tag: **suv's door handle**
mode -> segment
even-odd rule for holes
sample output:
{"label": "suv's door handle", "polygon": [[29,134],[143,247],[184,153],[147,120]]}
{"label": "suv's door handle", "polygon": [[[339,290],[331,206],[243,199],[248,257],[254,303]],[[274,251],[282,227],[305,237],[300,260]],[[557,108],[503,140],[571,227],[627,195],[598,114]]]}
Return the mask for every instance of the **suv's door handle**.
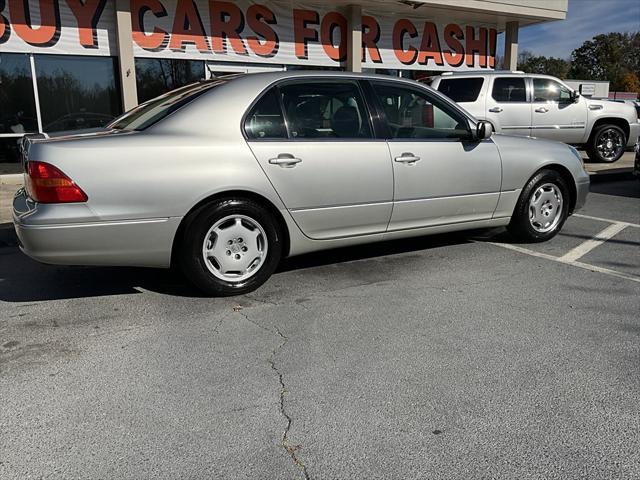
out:
{"label": "suv's door handle", "polygon": [[278,165],[285,168],[289,168],[293,167],[298,163],[302,162],[301,158],[296,158],[293,154],[283,153],[277,156],[276,158],[272,158],[268,160],[269,164]]}
{"label": "suv's door handle", "polygon": [[394,161],[398,162],[412,164],[420,160],[420,157],[416,156],[412,153],[408,152],[404,152],[401,156],[395,157]]}
{"label": "suv's door handle", "polygon": [[540,113],[546,113],[548,112],[548,108],[544,107],[539,107],[535,109],[535,112]]}
{"label": "suv's door handle", "polygon": [[499,113],[503,111],[504,110],[500,107],[496,106],[496,107],[491,108],[490,107],[489,112],[495,113]]}

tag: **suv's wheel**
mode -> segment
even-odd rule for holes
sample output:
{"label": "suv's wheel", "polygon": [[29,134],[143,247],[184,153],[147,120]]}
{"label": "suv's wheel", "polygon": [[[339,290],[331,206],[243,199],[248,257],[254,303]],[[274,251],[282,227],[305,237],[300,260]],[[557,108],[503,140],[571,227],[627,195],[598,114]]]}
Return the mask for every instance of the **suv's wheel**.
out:
{"label": "suv's wheel", "polygon": [[627,141],[624,131],[616,125],[609,124],[600,126],[593,132],[587,146],[587,152],[590,159],[601,162],[610,163],[617,161],[623,155]]}
{"label": "suv's wheel", "polygon": [[197,287],[209,295],[224,296],[243,294],[255,290],[267,280],[276,268],[280,260],[282,249],[282,239],[276,220],[270,212],[259,204],[251,200],[227,198],[205,206],[193,213],[187,220],[179,258],[181,268],[188,279]]}
{"label": "suv's wheel", "polygon": [[560,174],[553,170],[541,170],[525,186],[518,201],[508,229],[511,234],[518,240],[526,242],[540,242],[548,240],[557,234],[562,227],[567,217],[570,197],[566,183]]}

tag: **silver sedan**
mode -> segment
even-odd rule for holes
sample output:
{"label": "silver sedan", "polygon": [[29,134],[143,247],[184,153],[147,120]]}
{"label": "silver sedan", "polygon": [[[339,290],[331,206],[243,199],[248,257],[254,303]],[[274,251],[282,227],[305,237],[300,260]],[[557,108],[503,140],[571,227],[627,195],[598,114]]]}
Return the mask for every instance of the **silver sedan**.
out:
{"label": "silver sedan", "polygon": [[13,219],[23,252],[44,263],[167,267],[177,264],[197,287],[210,295],[230,295],[250,292],[267,280],[283,257],[343,246],[474,228],[506,226],[519,241],[545,241],[557,234],[568,216],[584,204],[590,181],[576,150],[561,143],[493,134],[489,123],[479,122],[438,92],[416,82],[383,76],[324,72],[284,72],[225,77],[184,87],[140,105],[101,130],[53,138],[29,138],[24,143],[25,187],[15,195]]}

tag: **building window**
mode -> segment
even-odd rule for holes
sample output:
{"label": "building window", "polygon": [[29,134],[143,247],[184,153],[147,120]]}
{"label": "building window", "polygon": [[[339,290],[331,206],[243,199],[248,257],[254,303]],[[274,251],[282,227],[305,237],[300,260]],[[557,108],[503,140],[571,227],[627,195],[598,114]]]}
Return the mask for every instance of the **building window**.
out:
{"label": "building window", "polygon": [[4,54],[0,55],[0,134],[21,134],[27,132],[38,132],[38,126],[31,71],[30,60],[27,54]]}
{"label": "building window", "polygon": [[121,113],[120,97],[116,79],[116,59],[109,57],[99,57],[56,55],[37,55],[35,58],[36,74],[43,128],[43,132],[52,132],[95,128],[104,126]]}
{"label": "building window", "polygon": [[196,82],[205,78],[204,66],[204,62],[195,60],[165,59],[136,58],[135,62],[138,102],[142,103],[177,88]]}

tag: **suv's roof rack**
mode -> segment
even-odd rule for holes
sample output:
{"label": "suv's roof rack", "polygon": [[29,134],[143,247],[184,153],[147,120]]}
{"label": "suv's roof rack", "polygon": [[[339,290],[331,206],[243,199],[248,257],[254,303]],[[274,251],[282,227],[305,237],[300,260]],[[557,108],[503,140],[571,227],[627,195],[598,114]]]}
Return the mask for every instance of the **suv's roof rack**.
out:
{"label": "suv's roof rack", "polygon": [[446,71],[439,74],[442,76],[449,76],[463,74],[509,74],[507,73],[514,74],[525,74],[525,72],[520,70],[498,70],[492,69],[490,70],[474,70],[452,71]]}

